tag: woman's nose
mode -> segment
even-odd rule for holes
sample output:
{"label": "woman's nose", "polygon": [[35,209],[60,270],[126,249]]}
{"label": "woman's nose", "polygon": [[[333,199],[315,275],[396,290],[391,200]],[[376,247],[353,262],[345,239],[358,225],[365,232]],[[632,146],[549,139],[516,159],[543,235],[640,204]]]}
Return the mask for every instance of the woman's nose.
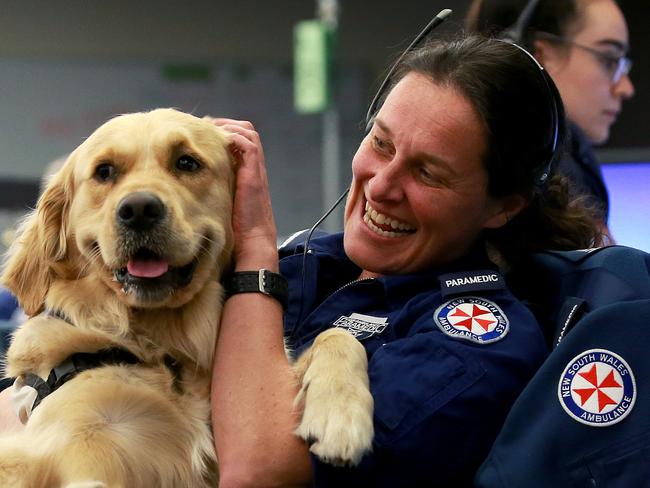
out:
{"label": "woman's nose", "polygon": [[403,196],[403,172],[398,160],[394,159],[392,161],[377,168],[369,178],[367,188],[368,198],[373,201],[399,201]]}
{"label": "woman's nose", "polygon": [[634,96],[635,90],[634,86],[628,74],[626,74],[616,83],[612,87],[614,95],[623,99],[628,99]]}

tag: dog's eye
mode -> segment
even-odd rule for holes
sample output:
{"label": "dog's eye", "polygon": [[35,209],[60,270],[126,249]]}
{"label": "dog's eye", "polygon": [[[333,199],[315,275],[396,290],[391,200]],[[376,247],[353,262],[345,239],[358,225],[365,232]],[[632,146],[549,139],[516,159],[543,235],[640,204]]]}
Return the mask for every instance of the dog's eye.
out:
{"label": "dog's eye", "polygon": [[199,170],[201,166],[200,163],[190,156],[186,155],[182,155],[176,162],[176,168],[181,171],[188,172],[195,172]]}
{"label": "dog's eye", "polygon": [[105,182],[113,179],[115,175],[115,168],[112,164],[108,163],[102,163],[96,167],[94,173],[94,177],[97,181],[101,182]]}

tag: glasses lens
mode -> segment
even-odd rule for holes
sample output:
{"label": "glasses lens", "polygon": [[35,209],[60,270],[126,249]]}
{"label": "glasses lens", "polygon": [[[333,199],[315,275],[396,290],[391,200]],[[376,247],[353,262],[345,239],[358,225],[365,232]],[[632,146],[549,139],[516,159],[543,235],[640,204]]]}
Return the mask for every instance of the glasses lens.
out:
{"label": "glasses lens", "polygon": [[632,61],[626,57],[622,57],[618,59],[617,67],[613,74],[612,79],[613,83],[617,83],[626,75],[630,72],[632,65]]}

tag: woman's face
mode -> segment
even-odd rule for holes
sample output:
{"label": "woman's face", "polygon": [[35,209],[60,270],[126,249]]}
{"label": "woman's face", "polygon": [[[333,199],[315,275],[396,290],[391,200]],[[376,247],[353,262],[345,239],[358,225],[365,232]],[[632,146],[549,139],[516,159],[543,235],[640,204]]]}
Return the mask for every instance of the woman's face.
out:
{"label": "woman's face", "polygon": [[453,89],[439,86],[420,74],[410,73],[393,88],[376,117],[372,129],[362,142],[352,162],[353,179],[345,211],[345,251],[350,258],[363,269],[374,274],[395,274],[413,272],[439,265],[461,256],[472,246],[483,228],[502,226],[507,220],[501,202],[487,195],[487,174],[482,162],[486,144],[482,123],[470,102]]}
{"label": "woman's face", "polygon": [[[613,82],[604,61],[592,52],[570,44],[563,46],[544,41],[538,41],[537,50],[542,46],[543,55],[541,60],[556,84],[563,100],[568,117],[581,128],[592,143],[599,144],[608,140],[610,128],[621,110],[622,101],[634,95],[634,88],[629,77],[625,75],[617,83]],[[628,32],[626,22],[619,8],[613,0],[582,0],[579,4],[580,28],[575,34],[566,36],[570,41],[611,56],[622,56],[628,51]]]}

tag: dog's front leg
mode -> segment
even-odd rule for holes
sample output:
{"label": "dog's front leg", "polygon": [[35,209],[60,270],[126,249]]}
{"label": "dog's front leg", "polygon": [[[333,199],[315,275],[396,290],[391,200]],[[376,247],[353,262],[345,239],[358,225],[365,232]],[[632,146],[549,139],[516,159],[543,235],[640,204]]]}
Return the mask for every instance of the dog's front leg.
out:
{"label": "dog's front leg", "polygon": [[337,328],[332,328],[320,334],[309,349],[302,354],[294,364],[294,370],[300,382],[301,388],[296,400],[296,404],[304,403],[302,419],[296,433],[311,444],[310,450],[324,461],[336,465],[357,465],[364,453],[371,450],[374,432],[373,423],[373,399],[370,393],[367,366],[367,357],[364,347],[347,331]]}
{"label": "dog's front leg", "polygon": [[30,319],[21,325],[14,333],[11,344],[7,352],[6,371],[7,376],[15,377],[29,373],[35,374],[44,379],[48,377],[50,370],[55,367],[75,352],[94,352],[114,345],[105,334],[72,326],[67,322],[55,317],[43,315],[39,315]]}

